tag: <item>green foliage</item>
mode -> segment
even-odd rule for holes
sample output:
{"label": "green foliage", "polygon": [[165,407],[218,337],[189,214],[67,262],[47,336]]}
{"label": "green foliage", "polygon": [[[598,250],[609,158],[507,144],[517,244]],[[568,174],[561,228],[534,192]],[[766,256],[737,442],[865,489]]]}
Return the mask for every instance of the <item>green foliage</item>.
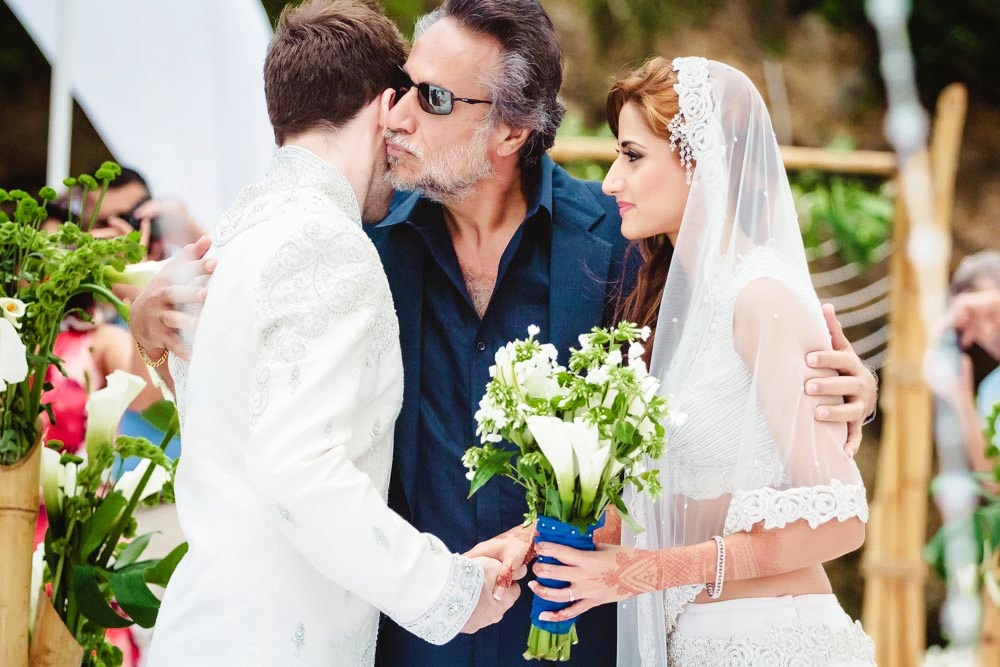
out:
{"label": "green foliage", "polygon": [[884,183],[876,188],[862,178],[823,174],[811,170],[794,175],[790,182],[799,217],[804,245],[808,248],[816,247],[831,237],[836,243],[840,256],[845,263],[857,263],[865,267],[881,259],[876,251],[890,238],[895,205],[888,192],[888,184]]}
{"label": "green foliage", "polygon": [[924,548],[924,557],[941,579],[947,581],[949,574],[945,556],[949,539],[972,531],[975,551],[972,562],[979,563],[977,581],[982,582],[984,578],[997,576],[993,568],[1000,554],[1000,496],[996,493],[1000,485],[1000,451],[994,443],[1000,423],[1000,401],[992,409],[984,423],[983,433],[986,443],[985,454],[995,468],[989,473],[976,473],[975,477],[979,483],[979,495],[983,500],[970,516],[960,521],[944,524]]}
{"label": "green foliage", "polygon": [[[61,486],[60,502],[46,505],[49,524],[44,543],[45,570],[43,580],[52,585],[51,600],[54,608],[71,633],[84,648],[84,667],[116,667],[122,664],[122,654],[105,641],[105,629],[127,627],[134,623],[149,628],[155,623],[160,604],[149,585],[165,586],[187,549],[187,544],[179,546],[163,559],[140,559],[153,534],[136,535],[134,512],[143,497],[149,495],[153,502],[172,502],[172,479],[177,465],[166,458],[163,449],[175,434],[176,410],[168,403],[153,405],[148,416],[167,425],[164,441],[157,447],[144,438],[120,436],[114,442],[99,444],[89,461],[66,453],[59,458]],[[125,459],[136,456],[152,462],[128,496],[106,481]],[[170,479],[157,495],[145,491],[156,465],[168,471]]]}
{"label": "green foliage", "polygon": [[[18,334],[27,351],[28,375],[23,381],[10,384],[0,397],[0,465],[10,465],[25,456],[37,437],[37,419],[47,408],[41,397],[49,367],[61,362],[52,351],[68,302],[78,294],[91,293],[114,304],[124,313],[127,308],[108,290],[103,267],[110,266],[121,271],[126,264],[139,261],[145,253],[137,231],[115,239],[96,239],[88,233],[98,213],[100,198],[88,225],[78,221],[68,221],[51,234],[41,230],[41,224],[49,217],[45,205],[55,192],[50,188],[42,188],[40,203],[23,190],[0,191],[0,202],[13,207],[13,216],[4,214],[0,227],[0,296],[16,299],[25,304],[25,313],[18,325]],[[98,190],[102,199],[110,181],[121,171],[117,164],[106,162],[99,169],[104,177],[99,184],[94,177],[84,174],[74,180],[86,192],[91,189]]]}

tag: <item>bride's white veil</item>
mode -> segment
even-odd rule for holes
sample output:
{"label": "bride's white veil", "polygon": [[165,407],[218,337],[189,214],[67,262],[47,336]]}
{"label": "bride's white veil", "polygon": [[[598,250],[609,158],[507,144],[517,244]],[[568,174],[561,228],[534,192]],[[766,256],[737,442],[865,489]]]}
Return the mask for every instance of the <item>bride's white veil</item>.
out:
{"label": "bride's white veil", "polygon": [[[843,453],[844,425],[818,426],[812,420],[816,402],[803,395],[805,353],[829,338],[810,279],[790,187],[766,106],[752,82],[742,72],[721,63],[693,57],[673,59],[680,112],[668,127],[682,162],[689,165],[690,190],[659,310],[649,370],[661,380],[661,393],[673,395],[671,410],[688,413],[687,421],[669,426],[665,458],[647,465],[660,469],[664,495],[654,502],[643,494],[626,499],[633,517],[646,529],[638,535],[624,530],[621,544],[652,549],[696,543],[750,527],[768,511],[744,505],[745,515],[733,517],[740,492],[768,487],[779,491],[844,483],[860,485],[856,467]],[[666,636],[682,606],[700,591],[700,587],[642,595],[619,604],[619,665],[667,665]],[[779,502],[788,502],[786,521],[812,517],[816,512],[795,505],[802,497],[793,493]],[[754,324],[737,331],[733,313],[741,308],[759,315]]]}

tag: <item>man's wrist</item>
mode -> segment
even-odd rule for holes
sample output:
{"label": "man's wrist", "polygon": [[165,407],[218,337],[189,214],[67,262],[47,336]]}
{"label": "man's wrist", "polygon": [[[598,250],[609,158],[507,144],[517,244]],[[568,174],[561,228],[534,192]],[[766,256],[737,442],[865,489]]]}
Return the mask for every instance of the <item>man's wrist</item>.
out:
{"label": "man's wrist", "polygon": [[863,362],[861,363],[867,371],[871,374],[875,385],[874,391],[876,395],[869,413],[862,422],[862,426],[868,425],[870,423],[876,418],[878,405],[878,386],[879,382],[877,372],[872,368]]}

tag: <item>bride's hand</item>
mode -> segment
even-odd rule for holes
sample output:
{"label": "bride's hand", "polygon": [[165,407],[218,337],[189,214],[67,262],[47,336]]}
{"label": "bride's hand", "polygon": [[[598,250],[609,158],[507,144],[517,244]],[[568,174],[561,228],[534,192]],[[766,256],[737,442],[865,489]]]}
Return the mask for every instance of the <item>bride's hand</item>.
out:
{"label": "bride's hand", "polygon": [[583,551],[552,543],[542,542],[536,546],[537,555],[556,558],[563,565],[555,565],[536,562],[532,571],[539,577],[569,582],[568,588],[550,588],[533,581],[529,582],[528,587],[541,598],[560,603],[571,602],[570,606],[559,612],[546,612],[540,615],[540,620],[557,622],[571,619],[596,606],[620,601],[647,591],[665,587],[663,562],[664,552],[644,550],[614,545],[598,544],[595,551]]}

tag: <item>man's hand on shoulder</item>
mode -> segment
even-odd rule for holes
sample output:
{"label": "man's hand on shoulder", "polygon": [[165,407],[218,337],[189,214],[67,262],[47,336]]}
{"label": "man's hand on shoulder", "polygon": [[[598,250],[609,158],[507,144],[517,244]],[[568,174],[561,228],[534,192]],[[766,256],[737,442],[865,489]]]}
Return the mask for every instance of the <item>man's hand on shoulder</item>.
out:
{"label": "man's hand on shoulder", "polygon": [[190,358],[190,350],[180,336],[180,331],[193,331],[197,324],[197,315],[182,311],[183,306],[200,306],[205,300],[208,291],[202,286],[209,275],[213,272],[217,263],[214,259],[204,259],[211,245],[210,237],[203,236],[196,243],[186,246],[178,255],[167,262],[159,273],[135,298],[131,306],[130,329],[134,338],[144,349],[150,358],[157,359],[166,349],[186,360]]}
{"label": "man's hand on shoulder", "polygon": [[848,437],[844,450],[852,457],[860,447],[863,423],[866,417],[873,414],[877,401],[877,383],[874,375],[861,360],[844,334],[832,305],[824,304],[823,311],[831,337],[832,351],[814,351],[807,354],[807,364],[813,368],[831,369],[837,372],[837,376],[811,379],[806,383],[805,392],[810,395],[843,397],[843,405],[822,405],[817,409],[816,420],[848,423]]}

